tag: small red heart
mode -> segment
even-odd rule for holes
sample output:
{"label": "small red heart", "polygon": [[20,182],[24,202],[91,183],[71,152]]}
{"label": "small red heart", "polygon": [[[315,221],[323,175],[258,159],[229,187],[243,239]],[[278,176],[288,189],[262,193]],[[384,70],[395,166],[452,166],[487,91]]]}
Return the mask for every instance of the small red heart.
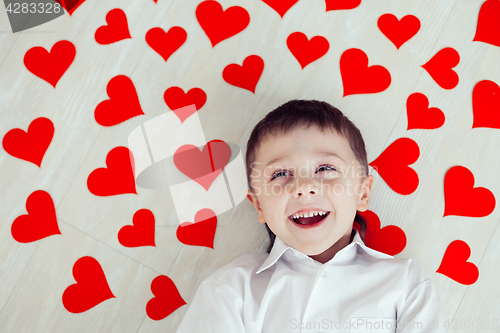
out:
{"label": "small red heart", "polygon": [[497,0],[486,0],[482,5],[479,12],[478,20],[475,37],[474,37],[473,41],[478,41],[486,43],[500,47],[500,2]]}
{"label": "small red heart", "polygon": [[148,317],[154,320],[160,320],[165,318],[181,306],[187,304],[181,296],[173,281],[168,277],[164,275],[160,275],[153,280],[151,284],[151,291],[156,296],[149,300],[146,306],[146,310]]}
{"label": "small red heart", "polygon": [[84,256],[77,260],[73,266],[73,275],[77,283],[71,285],[66,288],[62,296],[62,301],[66,310],[72,313],[80,313],[88,310],[108,299],[115,297],[110,289],[101,266],[97,260],[89,256]]}
{"label": "small red heart", "polygon": [[187,38],[187,34],[183,27],[175,26],[171,27],[167,33],[161,28],[158,27],[150,29],[146,34],[145,38],[148,45],[164,59],[165,63],[171,55],[183,45]]}
{"label": "small red heart", "polygon": [[408,98],[406,103],[408,123],[407,130],[414,129],[435,129],[440,127],[444,124],[445,120],[445,116],[443,112],[438,108],[434,107],[428,109],[429,103],[428,98],[424,94],[420,93],[412,93]]}
{"label": "small red heart", "polygon": [[261,0],[273,9],[283,18],[283,17],[290,8],[298,2],[298,0]]}
{"label": "small red heart", "polygon": [[113,148],[107,155],[106,160],[106,168],[97,168],[90,173],[87,180],[87,187],[91,193],[97,196],[107,196],[130,193],[137,194],[135,184],[135,179],[131,164],[131,151],[126,147],[121,146]]}
{"label": "small red heart", "polygon": [[64,8],[65,8],[69,15],[71,16],[72,14],[85,0],[55,0],[56,2]]}
{"label": "small red heart", "polygon": [[108,82],[106,89],[107,94],[110,98],[99,103],[95,109],[94,116],[97,123],[103,126],[113,126],[139,115],[144,115],[135,87],[131,79],[124,75],[117,75]]}
{"label": "small red heart", "polygon": [[471,252],[470,248],[466,242],[459,240],[455,240],[448,245],[439,268],[436,272],[444,275],[459,283],[466,285],[470,285],[476,282],[479,276],[479,270],[475,264],[467,261],[470,256]]}
{"label": "small red heart", "polygon": [[121,228],[118,234],[118,239],[121,245],[128,247],[151,246],[155,246],[155,219],[153,214],[150,210],[146,209],[140,209],[134,214],[133,219],[133,226],[128,225]]}
{"label": "small red heart", "polygon": [[363,212],[359,211],[358,213],[366,220],[367,224],[364,241],[366,246],[383,253],[393,256],[403,251],[406,246],[407,242],[406,236],[403,230],[397,226],[391,225],[386,226],[381,229],[381,223],[379,218],[371,209]]}
{"label": "small red heart", "polygon": [[485,217],[492,213],[495,207],[496,203],[495,197],[491,191],[483,187],[478,187],[474,188],[474,175],[466,167],[460,166],[454,166],[448,170],[445,176],[444,185],[445,208],[443,217],[451,215],[470,217]]}
{"label": "small red heart", "polygon": [[378,65],[375,65],[368,67],[368,56],[360,49],[353,48],[345,51],[340,58],[340,67],[344,90],[344,96],[355,94],[377,93],[386,90],[389,86],[391,82],[391,76],[388,70],[382,66]]}
{"label": "small red heart", "polygon": [[475,85],[472,98],[473,110],[473,128],[483,127],[500,129],[500,87],[495,82],[487,80],[482,80]]}
{"label": "small red heart", "polygon": [[116,8],[111,10],[107,13],[105,18],[107,25],[102,26],[97,29],[95,33],[95,38],[96,42],[102,45],[105,45],[129,38],[132,38],[129,32],[126,14],[120,8]]}
{"label": "small red heart", "polygon": [[70,66],[75,58],[76,52],[75,46],[70,41],[62,40],[55,43],[49,53],[44,47],[34,47],[29,49],[25,54],[23,61],[27,69],[36,76],[51,84],[55,88],[59,80]]}
{"label": "small red heart", "polygon": [[216,1],[203,1],[196,7],[196,16],[200,25],[210,40],[213,47],[222,41],[237,34],[245,29],[248,25],[250,21],[250,17],[247,11],[243,8],[239,6],[232,6],[223,11],[222,6]]}
{"label": "small red heart", "polygon": [[325,37],[319,36],[315,36],[309,40],[305,34],[301,32],[294,32],[288,36],[287,41],[287,45],[289,49],[294,56],[298,61],[303,69],[309,64],[313,62],[321,57],[326,54],[329,48],[329,43]]}
{"label": "small red heart", "polygon": [[458,52],[452,48],[448,47],[444,48],[437,53],[425,64],[421,66],[426,70],[438,85],[444,89],[453,89],[459,82],[459,76],[452,68],[458,65],[460,61],[460,57]]}
{"label": "small red heart", "polygon": [[397,49],[406,42],[410,39],[419,31],[421,24],[418,18],[412,15],[406,15],[399,21],[395,15],[387,13],[379,17],[377,24],[381,32],[395,45]]}
{"label": "small red heart", "polygon": [[255,55],[251,55],[246,57],[244,61],[242,66],[235,64],[230,64],[225,67],[223,71],[223,78],[226,82],[230,84],[250,91],[255,93],[255,88],[260,78],[264,68],[264,62],[261,57]]}
{"label": "small red heart", "polygon": [[21,243],[27,243],[39,240],[46,237],[57,234],[61,234],[58,226],[55,209],[51,196],[46,192],[42,190],[37,190],[30,194],[26,202],[26,209],[28,213],[17,217],[13,222],[11,228],[11,234],[15,240]]}
{"label": "small red heart", "polygon": [[176,235],[179,241],[184,244],[188,245],[203,246],[208,247],[213,249],[213,243],[217,225],[217,216],[211,209],[202,209],[195,214],[195,223],[189,222],[184,222],[177,228]]}
{"label": "small red heart", "polygon": [[352,9],[357,7],[361,4],[361,0],[325,0],[326,4],[326,11],[337,10],[341,10]]}
{"label": "small red heart", "polygon": [[213,182],[223,170],[229,161],[231,156],[231,149],[228,144],[221,140],[210,140],[203,148],[201,152],[198,147],[189,144],[179,147],[174,154],[173,160],[177,168],[184,174],[204,187],[207,191]]}
{"label": "small red heart", "polygon": [[28,127],[28,132],[18,128],[12,129],[6,133],[2,141],[3,147],[7,153],[15,157],[35,164],[40,167],[44,156],[52,140],[54,132],[54,126],[50,119],[44,117],[40,117],[32,121]]}
{"label": "small red heart", "polygon": [[[195,103],[196,110],[202,109],[201,108],[205,103],[207,99],[207,95],[202,89],[198,88],[191,88],[186,94],[180,87],[174,86],[167,89],[164,94],[164,98],[165,102],[170,109],[175,110]],[[183,120],[180,121],[183,122]]]}
{"label": "small red heart", "polygon": [[406,195],[413,193],[417,189],[419,182],[418,174],[413,169],[408,166],[416,162],[419,157],[420,153],[418,145],[415,141],[409,138],[399,138],[386,148],[373,162],[369,163],[370,166],[374,167],[390,188],[399,194]]}

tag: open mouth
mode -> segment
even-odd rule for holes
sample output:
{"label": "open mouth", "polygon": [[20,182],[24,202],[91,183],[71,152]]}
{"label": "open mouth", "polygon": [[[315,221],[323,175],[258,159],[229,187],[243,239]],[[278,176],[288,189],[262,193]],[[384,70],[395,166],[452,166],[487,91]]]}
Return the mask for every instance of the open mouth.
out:
{"label": "open mouth", "polygon": [[289,219],[298,225],[310,225],[315,224],[322,221],[328,217],[330,213],[328,210],[327,214],[323,215],[317,215],[310,217],[300,217],[295,219],[291,216],[289,216]]}

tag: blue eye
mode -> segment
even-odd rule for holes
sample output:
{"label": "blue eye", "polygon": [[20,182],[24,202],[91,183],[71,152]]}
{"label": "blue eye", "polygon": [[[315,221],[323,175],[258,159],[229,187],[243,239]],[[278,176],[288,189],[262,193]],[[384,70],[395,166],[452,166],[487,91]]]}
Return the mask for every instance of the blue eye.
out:
{"label": "blue eye", "polygon": [[[286,170],[277,170],[272,176],[271,181],[276,178],[280,178],[277,176],[280,175],[282,173],[288,173],[288,171]],[[317,169],[319,170],[324,167],[330,168],[330,170],[339,171],[336,168],[328,164],[324,164],[326,165],[322,165]],[[327,171],[329,170],[325,170],[323,171]]]}

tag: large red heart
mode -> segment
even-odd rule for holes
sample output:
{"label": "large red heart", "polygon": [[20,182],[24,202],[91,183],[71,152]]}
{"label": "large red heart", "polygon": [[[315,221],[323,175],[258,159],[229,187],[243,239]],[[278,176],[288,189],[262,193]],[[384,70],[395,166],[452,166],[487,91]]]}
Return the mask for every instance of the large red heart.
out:
{"label": "large red heart", "polygon": [[137,194],[135,184],[135,179],[131,164],[131,151],[126,147],[120,146],[112,149],[106,156],[106,164],[107,168],[97,168],[90,173],[87,180],[87,187],[91,193],[97,196],[107,196],[130,193]]}
{"label": "large red heart", "polygon": [[355,94],[360,94],[375,93],[383,91],[388,88],[391,82],[391,76],[388,70],[382,66],[378,65],[375,65],[368,67],[368,57],[361,49],[352,48],[352,49],[345,50],[340,59],[340,68],[344,90],[343,96]]}
{"label": "large red heart", "polygon": [[473,90],[472,102],[473,108],[473,123],[472,128],[484,127],[500,129],[500,87],[495,82],[487,80],[482,80],[476,84]]}
{"label": "large red heart", "polygon": [[357,7],[361,4],[361,0],[325,0],[326,4],[326,11],[337,10],[341,10],[352,9]]}
{"label": "large red heart", "polygon": [[46,81],[55,88],[59,80],[73,62],[76,52],[75,46],[70,41],[62,40],[54,44],[49,53],[44,47],[33,47],[28,50],[25,55],[23,61],[27,69],[35,75]]}
{"label": "large red heart", "polygon": [[403,230],[397,226],[391,225],[386,226],[381,229],[381,223],[379,218],[371,209],[363,212],[359,211],[358,213],[366,220],[367,224],[364,241],[366,246],[375,250],[394,256],[404,250],[407,242],[406,236]]}
{"label": "large red heart", "polygon": [[398,20],[397,17],[392,14],[385,14],[380,16],[377,22],[377,24],[381,32],[395,45],[397,49],[406,42],[414,36],[419,30],[421,25],[419,19],[412,15],[408,15],[404,16],[401,20]]}
{"label": "large red heart", "polygon": [[437,271],[436,272],[447,276],[457,282],[466,285],[470,285],[476,282],[479,276],[479,270],[475,264],[467,261],[471,253],[469,245],[465,242],[460,240],[455,240],[449,244],[446,250],[441,263]]}
{"label": "large red heart", "polygon": [[86,0],[55,0],[56,2],[64,8],[66,9],[66,10],[69,14],[71,17],[72,13]]}
{"label": "large red heart", "polygon": [[478,41],[494,45],[500,47],[500,2],[497,0],[488,0],[483,3],[479,12],[478,20],[475,37],[474,37],[473,41]]}
{"label": "large red heart", "polygon": [[32,121],[28,127],[28,132],[18,128],[12,129],[6,133],[2,141],[3,147],[8,154],[18,158],[35,164],[40,167],[44,156],[52,140],[54,132],[54,126],[50,119],[44,117],[40,117]]}
{"label": "large red heart", "polygon": [[445,176],[444,185],[445,209],[442,217],[452,215],[470,217],[485,217],[492,213],[495,207],[496,203],[495,197],[491,191],[483,187],[478,187],[474,188],[474,175],[466,167],[460,166],[454,166],[448,170]]}
{"label": "large red heart", "polygon": [[260,78],[264,68],[264,62],[261,57],[255,55],[251,55],[246,57],[244,61],[242,66],[235,64],[230,64],[225,67],[223,71],[223,78],[226,82],[230,84],[250,91],[255,93],[255,88]]}
{"label": "large red heart", "polygon": [[213,249],[213,243],[217,225],[217,215],[210,209],[203,209],[197,212],[194,219],[196,223],[188,222],[184,222],[177,228],[176,235],[180,242],[187,245],[202,246],[208,247]]}
{"label": "large red heart", "polygon": [[180,307],[187,304],[181,296],[173,281],[168,277],[164,275],[160,275],[153,280],[151,284],[151,291],[156,296],[149,300],[146,306],[146,310],[148,317],[154,320],[159,320],[163,319]]}
{"label": "large red heart", "polygon": [[128,247],[151,246],[155,246],[155,219],[153,214],[150,210],[146,209],[140,209],[134,214],[133,219],[133,226],[128,225],[121,228],[118,234],[118,239],[121,245]]}
{"label": "large red heart", "polygon": [[97,43],[104,45],[110,44],[128,38],[132,38],[129,32],[126,14],[120,8],[116,8],[111,10],[107,13],[105,18],[107,25],[102,26],[97,29],[95,33],[95,39]]}
{"label": "large red heart", "polygon": [[[196,110],[199,110],[205,103],[207,99],[207,95],[202,89],[198,88],[194,88],[190,89],[186,94],[183,89],[176,86],[174,86],[167,89],[164,94],[164,100],[167,105],[171,110],[175,110],[195,103]],[[183,122],[183,119],[180,120]]]}
{"label": "large red heart", "polygon": [[434,107],[428,109],[429,103],[428,98],[424,94],[420,93],[412,93],[408,98],[406,104],[408,121],[407,130],[414,129],[435,129],[440,127],[444,124],[445,120],[445,116],[443,112],[438,108]]}
{"label": "large red heart", "polygon": [[17,217],[13,222],[11,228],[11,234],[16,241],[23,243],[33,242],[46,237],[57,234],[61,234],[58,226],[55,209],[51,196],[46,192],[42,190],[37,190],[30,194],[26,202],[26,209],[28,213]]}
{"label": "large red heart", "polygon": [[460,57],[458,52],[454,49],[450,47],[446,47],[448,48],[444,48],[438,52],[425,64],[421,66],[426,70],[438,85],[444,89],[453,89],[459,82],[459,77],[457,73],[452,69],[460,63]]}
{"label": "large red heart", "polygon": [[108,299],[115,297],[110,289],[101,266],[97,260],[89,256],[84,256],[77,260],[73,267],[73,275],[77,283],[71,285],[66,288],[62,296],[62,302],[67,311],[74,313],[80,313],[88,310]]}
{"label": "large red heart", "polygon": [[294,56],[298,61],[303,69],[309,64],[314,61],[326,54],[329,48],[329,43],[324,37],[320,36],[315,36],[309,40],[305,34],[301,32],[294,32],[288,36],[287,41],[287,45],[289,49]]}
{"label": "large red heart", "polygon": [[187,38],[187,34],[183,27],[175,26],[171,27],[167,33],[161,28],[158,27],[150,29],[146,34],[145,38],[148,45],[164,59],[165,63],[171,55],[183,45]]}
{"label": "large red heart", "polygon": [[203,148],[201,152],[198,147],[189,144],[179,147],[174,154],[173,160],[175,165],[181,172],[204,187],[207,191],[213,182],[223,170],[229,161],[231,156],[231,149],[228,144],[221,140],[210,140]]}
{"label": "large red heart", "polygon": [[107,94],[110,98],[99,103],[95,109],[94,116],[97,123],[103,126],[113,126],[132,118],[144,114],[134,85],[130,78],[124,75],[117,75],[108,82],[106,89]]}
{"label": "large red heart", "polygon": [[388,185],[392,189],[397,193],[404,195],[412,194],[417,189],[419,182],[418,174],[413,169],[408,166],[416,162],[419,157],[420,153],[418,145],[415,141],[409,138],[399,138],[390,145],[373,161],[368,164],[376,169],[376,170]]}
{"label": "large red heart", "polygon": [[299,1],[297,0],[261,0],[276,11],[281,17],[282,18],[289,9]]}
{"label": "large red heart", "polygon": [[247,11],[243,8],[239,6],[232,6],[223,11],[222,6],[216,1],[203,1],[196,7],[196,17],[202,29],[203,29],[210,40],[213,47],[222,41],[237,34],[245,29],[248,25],[250,21],[250,17]]}

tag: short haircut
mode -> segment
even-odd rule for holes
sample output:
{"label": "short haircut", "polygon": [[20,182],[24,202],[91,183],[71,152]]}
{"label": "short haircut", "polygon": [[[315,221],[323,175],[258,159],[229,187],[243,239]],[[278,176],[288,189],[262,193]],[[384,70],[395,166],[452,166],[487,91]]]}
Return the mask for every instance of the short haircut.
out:
{"label": "short haircut", "polygon": [[[320,128],[323,133],[326,129],[330,129],[347,139],[356,158],[364,170],[364,174],[363,181],[368,175],[368,167],[367,156],[364,141],[358,128],[338,109],[326,102],[315,100],[300,100],[294,99],[283,104],[270,112],[260,121],[256,125],[253,130],[247,143],[246,158],[246,165],[247,179],[249,186],[249,190],[254,193],[251,181],[251,176],[252,166],[256,158],[257,151],[261,144],[269,135],[284,134],[304,125],[308,126],[315,125]],[[362,239],[364,239],[367,226],[363,217],[356,210],[356,215],[354,219],[354,223],[359,225]],[[269,253],[274,245],[275,235],[265,223],[270,238],[270,242],[267,251]]]}

